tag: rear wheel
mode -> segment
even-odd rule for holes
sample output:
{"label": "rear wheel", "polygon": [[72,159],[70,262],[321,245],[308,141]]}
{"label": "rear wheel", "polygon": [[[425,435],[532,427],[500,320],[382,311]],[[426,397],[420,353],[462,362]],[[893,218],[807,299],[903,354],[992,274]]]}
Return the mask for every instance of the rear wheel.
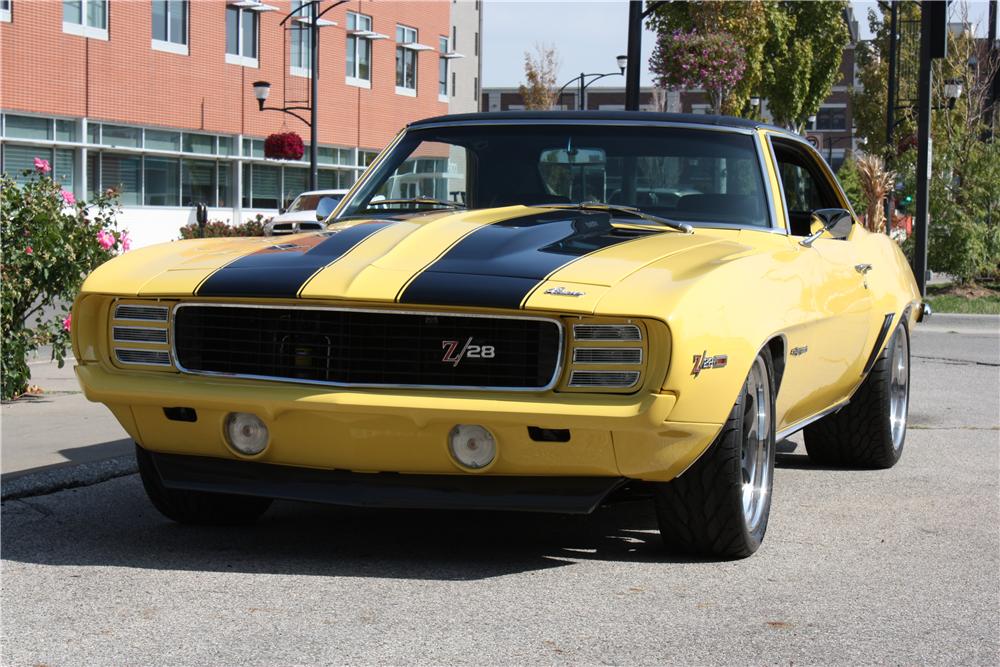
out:
{"label": "rear wheel", "polygon": [[164,486],[150,454],[140,446],[136,445],[137,465],[144,488],[151,502],[160,513],[174,521],[186,524],[223,525],[238,525],[252,523],[267,510],[272,502],[271,498],[265,498],[187,490],[169,489]]}
{"label": "rear wheel", "polygon": [[909,373],[909,356],[908,331],[902,322],[897,327],[892,337],[849,403],[838,412],[825,417],[805,429],[805,446],[811,460],[819,464],[871,469],[891,468],[901,457],[905,438],[908,413]]}
{"label": "rear wheel", "polygon": [[728,418],[716,440],[691,468],[673,481],[655,485],[655,503],[662,538],[668,549],[706,557],[741,558],[751,555],[761,544],[769,518],[775,455],[773,367],[769,351],[765,348],[756,359]]}

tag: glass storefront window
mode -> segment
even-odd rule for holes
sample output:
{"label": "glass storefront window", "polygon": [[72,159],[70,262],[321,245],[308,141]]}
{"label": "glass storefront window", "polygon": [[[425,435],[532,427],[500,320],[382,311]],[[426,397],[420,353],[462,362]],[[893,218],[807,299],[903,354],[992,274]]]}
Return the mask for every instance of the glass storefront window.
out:
{"label": "glass storefront window", "polygon": [[87,187],[86,200],[91,201],[96,198],[97,194],[100,190],[100,156],[98,153],[90,152],[87,157]]}
{"label": "glass storefront window", "polygon": [[184,152],[207,154],[215,154],[215,137],[211,135],[184,133]]}
{"label": "glass storefront window", "polygon": [[48,140],[52,140],[52,119],[8,114],[5,117],[5,136],[9,138]]}
{"label": "glass storefront window", "polygon": [[287,206],[297,196],[307,189],[308,171],[307,169],[300,168],[284,167],[284,180],[283,205]]}
{"label": "glass storefront window", "polygon": [[112,187],[120,193],[120,201],[123,206],[140,206],[141,180],[141,158],[137,156],[103,153],[101,163],[101,185],[102,191]]}
{"label": "glass storefront window", "polygon": [[89,122],[87,126],[87,142],[93,144],[100,144],[100,124],[95,122]]}
{"label": "glass storefront window", "polygon": [[145,132],[145,148],[153,150],[159,150],[180,151],[180,133],[176,132],[157,130],[151,130],[147,129]]}
{"label": "glass storefront window", "polygon": [[221,162],[218,165],[218,207],[230,207],[234,206],[235,202],[234,196],[235,190],[233,183],[233,171],[230,164]]}
{"label": "glass storefront window", "polygon": [[275,166],[253,165],[251,183],[251,208],[260,208],[275,209],[279,207],[279,186],[280,168]]}
{"label": "glass storefront window", "polygon": [[196,160],[183,160],[182,165],[182,179],[181,200],[183,206],[192,206],[202,202],[209,206],[216,206],[216,163],[212,161]]}
{"label": "glass storefront window", "polygon": [[218,144],[218,154],[222,156],[229,156],[234,155],[234,147],[235,141],[233,137],[224,136],[220,136],[217,138]]}
{"label": "glass storefront window", "polygon": [[77,142],[77,121],[58,119],[55,121],[56,129],[56,141]]}
{"label": "glass storefront window", "polygon": [[141,147],[141,139],[142,131],[138,128],[129,127],[104,124],[102,130],[102,144],[115,147],[128,147],[137,148]]}
{"label": "glass storefront window", "polygon": [[26,170],[34,172],[34,157],[52,161],[52,149],[27,146],[22,146],[6,144],[3,148],[3,161],[2,170],[18,184],[25,184],[32,175],[24,176],[22,172]]}
{"label": "glass storefront window", "polygon": [[75,179],[75,151],[71,149],[56,149],[54,162],[52,164],[53,171],[52,174],[53,179],[60,183],[63,189],[74,193]]}
{"label": "glass storefront window", "polygon": [[144,160],[144,178],[145,190],[144,203],[148,206],[179,206],[179,160],[171,158],[159,158],[146,156]]}

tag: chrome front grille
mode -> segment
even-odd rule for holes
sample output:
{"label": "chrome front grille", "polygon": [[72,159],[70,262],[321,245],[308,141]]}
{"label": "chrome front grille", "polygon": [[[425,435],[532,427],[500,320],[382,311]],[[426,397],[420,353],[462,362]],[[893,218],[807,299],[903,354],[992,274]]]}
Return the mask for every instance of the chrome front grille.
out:
{"label": "chrome front grille", "polygon": [[636,371],[581,371],[575,370],[571,372],[569,386],[583,388],[632,388],[639,382],[640,372]]}
{"label": "chrome front grille", "polygon": [[112,332],[113,340],[117,342],[138,342],[161,343],[166,344],[168,341],[166,329],[147,327],[114,326]]}
{"label": "chrome front grille", "polygon": [[129,364],[153,365],[170,366],[170,358],[168,352],[140,349],[116,348],[115,352],[117,360],[122,363]]}
{"label": "chrome front grille", "polygon": [[131,366],[144,366],[151,370],[172,370],[172,361],[169,348],[169,322],[170,306],[154,302],[149,303],[117,303],[112,309],[112,320],[110,324],[113,361],[120,365]]}
{"label": "chrome front grille", "polygon": [[573,324],[574,341],[604,341],[608,342],[627,341],[638,341],[642,339],[641,331],[639,327],[633,324]]}
{"label": "chrome front grille", "polygon": [[615,348],[611,347],[593,348],[586,348],[576,347],[573,353],[573,363],[582,364],[628,364],[632,365],[642,363],[642,348]]}
{"label": "chrome front grille", "polygon": [[114,312],[114,318],[117,320],[126,320],[149,321],[166,322],[168,318],[169,308],[165,306],[151,306],[131,304],[120,304],[115,307]]}

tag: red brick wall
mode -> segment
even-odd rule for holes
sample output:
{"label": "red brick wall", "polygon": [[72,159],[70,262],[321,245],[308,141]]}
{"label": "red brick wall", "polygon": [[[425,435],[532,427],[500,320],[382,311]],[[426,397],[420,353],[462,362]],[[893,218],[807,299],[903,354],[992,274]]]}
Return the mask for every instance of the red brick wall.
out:
{"label": "red brick wall", "polygon": [[[307,142],[310,128],[286,114],[258,111],[250,83],[262,79],[272,83],[268,106],[307,99],[310,80],[289,75],[290,37],[278,24],[290,8],[289,0],[266,0],[281,11],[260,13],[259,70],[225,63],[225,3],[221,0],[193,0],[190,4],[188,57],[151,49],[151,3],[134,0],[111,0],[108,23],[109,41],[84,38],[62,32],[62,4],[56,0],[16,0],[13,4],[13,23],[0,23],[0,104],[4,109],[157,126],[259,136],[284,129],[298,131]],[[324,17],[340,25],[320,29],[320,143],[380,149],[407,121],[447,113],[447,104],[437,101],[437,37],[449,35],[449,1],[394,2],[357,0],[329,11]],[[373,16],[373,29],[391,38],[373,42],[372,88],[368,90],[345,85],[346,14],[349,9]],[[398,22],[418,29],[418,41],[435,49],[418,53],[417,98],[395,95],[395,27]]]}

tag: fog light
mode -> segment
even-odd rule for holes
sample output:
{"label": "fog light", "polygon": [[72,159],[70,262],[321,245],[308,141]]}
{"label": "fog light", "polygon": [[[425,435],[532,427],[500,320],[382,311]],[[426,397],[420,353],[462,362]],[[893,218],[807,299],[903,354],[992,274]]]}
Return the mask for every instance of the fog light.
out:
{"label": "fog light", "polygon": [[496,455],[496,442],[494,436],[484,427],[477,425],[455,425],[449,435],[449,448],[452,455],[457,462],[463,466],[472,469],[480,469],[489,465],[494,459]]}
{"label": "fog light", "polygon": [[269,435],[266,425],[255,414],[238,412],[229,414],[226,418],[225,425],[225,431],[228,442],[233,449],[242,454],[250,456],[259,454],[267,447]]}

